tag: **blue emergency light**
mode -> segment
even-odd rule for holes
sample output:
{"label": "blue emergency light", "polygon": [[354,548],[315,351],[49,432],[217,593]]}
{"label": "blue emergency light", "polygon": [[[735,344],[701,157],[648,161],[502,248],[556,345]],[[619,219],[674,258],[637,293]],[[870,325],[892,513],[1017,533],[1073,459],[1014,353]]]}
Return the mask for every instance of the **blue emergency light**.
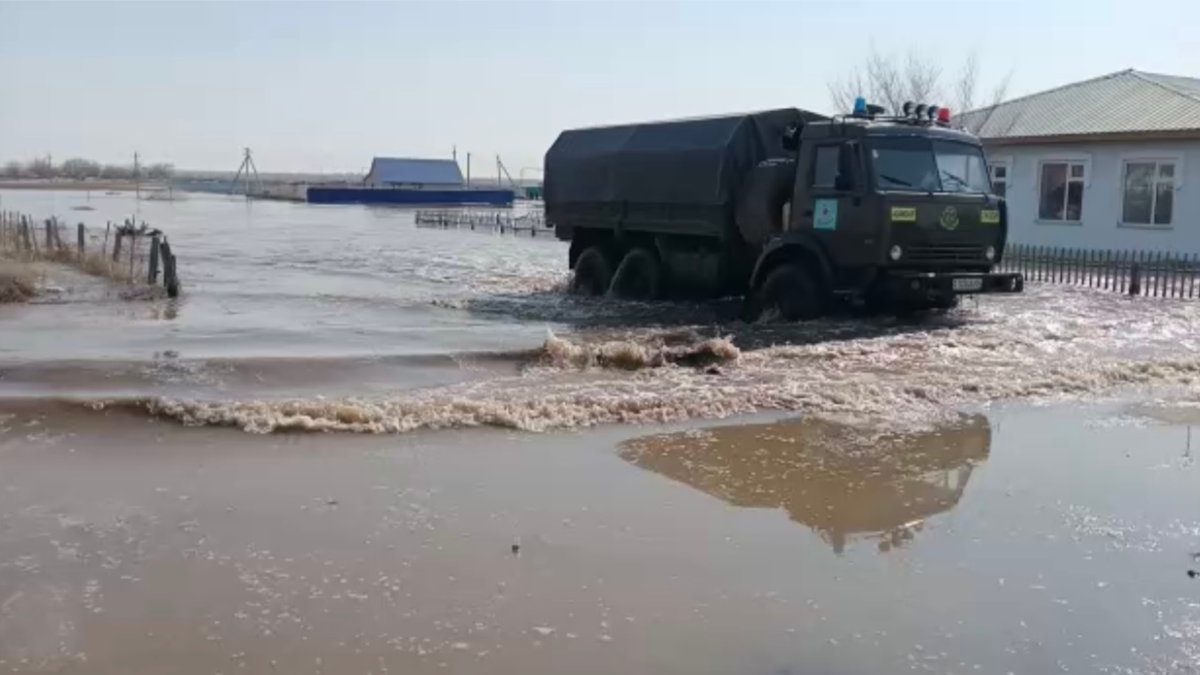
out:
{"label": "blue emergency light", "polygon": [[865,98],[860,96],[855,99],[854,103],[853,112],[854,115],[866,115],[867,111]]}

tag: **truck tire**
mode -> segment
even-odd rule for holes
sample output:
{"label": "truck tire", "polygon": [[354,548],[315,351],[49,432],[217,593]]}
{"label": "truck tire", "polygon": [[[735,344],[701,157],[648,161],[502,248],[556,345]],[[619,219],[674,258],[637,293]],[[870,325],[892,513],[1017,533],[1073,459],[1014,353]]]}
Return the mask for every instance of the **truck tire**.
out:
{"label": "truck tire", "polygon": [[638,247],[631,250],[624,257],[613,278],[609,291],[613,296],[624,300],[641,301],[657,300],[660,296],[662,288],[662,267],[656,254],[645,248]]}
{"label": "truck tire", "polygon": [[762,310],[776,310],[786,321],[803,321],[818,318],[824,314],[824,303],[820,288],[809,273],[801,265],[794,263],[785,263],[777,267],[770,272],[761,288],[759,304]]}
{"label": "truck tire", "polygon": [[607,292],[612,280],[612,271],[611,264],[607,255],[603,249],[593,246],[583,251],[576,262],[570,288],[571,294],[594,296],[602,296]]}

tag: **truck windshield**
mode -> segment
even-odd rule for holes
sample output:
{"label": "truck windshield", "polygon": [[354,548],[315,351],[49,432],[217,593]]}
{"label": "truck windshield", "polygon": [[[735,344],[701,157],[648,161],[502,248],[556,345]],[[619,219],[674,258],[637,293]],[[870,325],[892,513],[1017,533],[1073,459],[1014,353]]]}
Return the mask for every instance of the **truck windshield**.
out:
{"label": "truck windshield", "polygon": [[978,146],[958,142],[924,138],[876,138],[869,144],[878,189],[904,191],[990,193],[990,185],[982,152]]}

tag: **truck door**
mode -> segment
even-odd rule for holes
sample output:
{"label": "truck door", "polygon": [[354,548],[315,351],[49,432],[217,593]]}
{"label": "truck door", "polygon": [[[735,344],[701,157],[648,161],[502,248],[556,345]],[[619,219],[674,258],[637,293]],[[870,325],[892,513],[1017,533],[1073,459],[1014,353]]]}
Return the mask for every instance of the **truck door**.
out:
{"label": "truck door", "polygon": [[815,145],[810,157],[808,199],[799,221],[801,229],[810,229],[815,237],[824,244],[831,258],[839,265],[861,265],[874,263],[879,248],[873,220],[870,216],[860,145],[852,141],[838,141]]}

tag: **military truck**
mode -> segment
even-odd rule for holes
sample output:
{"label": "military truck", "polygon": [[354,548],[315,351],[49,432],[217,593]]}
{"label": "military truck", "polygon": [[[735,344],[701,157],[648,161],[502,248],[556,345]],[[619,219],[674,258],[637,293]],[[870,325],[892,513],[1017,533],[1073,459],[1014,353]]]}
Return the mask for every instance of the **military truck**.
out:
{"label": "military truck", "polygon": [[1021,293],[1024,279],[1018,274],[993,272],[1007,241],[1007,212],[1004,200],[992,194],[982,146],[976,136],[950,127],[948,112],[933,106],[907,104],[893,117],[859,99],[853,113],[831,117],[791,108],[736,115],[563,131],[545,155],[545,216],[559,239],[571,241],[568,258],[573,292],[646,301],[674,296],[744,297],[749,316],[770,307],[790,321],[819,317],[839,302],[909,310],[953,307],[963,294]]}

